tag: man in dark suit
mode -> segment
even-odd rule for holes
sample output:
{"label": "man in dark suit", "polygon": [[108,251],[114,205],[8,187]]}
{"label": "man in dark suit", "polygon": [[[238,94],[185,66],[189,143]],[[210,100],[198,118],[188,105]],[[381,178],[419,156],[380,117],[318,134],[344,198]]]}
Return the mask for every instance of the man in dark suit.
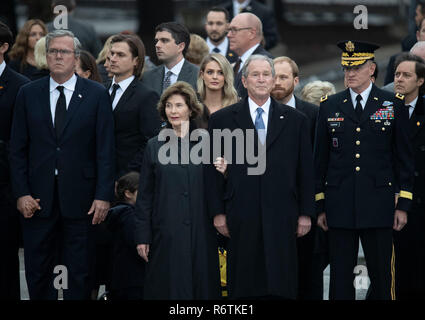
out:
{"label": "man in dark suit", "polygon": [[262,21],[263,25],[265,45],[266,50],[269,50],[276,46],[279,40],[279,37],[275,17],[273,11],[265,5],[255,0],[235,0],[231,1],[228,1],[222,6],[230,12],[230,20],[240,13],[246,12],[251,13],[255,15]]}
{"label": "man in dark suit", "polygon": [[13,42],[12,34],[8,26],[0,22],[0,252],[2,252],[2,257],[0,265],[0,300],[20,300],[19,263],[18,255],[19,243],[19,216],[15,204],[11,189],[8,155],[10,135],[13,111],[17,94],[20,87],[30,80],[17,73],[8,67],[3,58]]}
{"label": "man in dark suit", "polygon": [[139,37],[131,35],[117,35],[111,40],[110,61],[110,68],[111,72],[114,76],[111,84],[109,88],[109,92],[111,96],[115,123],[116,172],[116,179],[131,171],[140,171],[144,148],[148,140],[159,132],[160,124],[160,120],[156,105],[160,99],[157,93],[140,82],[139,78],[143,69],[145,52],[144,45]]}
{"label": "man in dark suit", "polygon": [[[296,63],[288,57],[282,56],[274,59],[274,65],[276,73],[276,80],[271,96],[279,102],[296,109],[303,113],[307,117],[309,124],[309,133],[311,137],[312,149],[313,147],[316,120],[319,107],[295,97],[294,90],[299,82],[299,69]],[[314,252],[317,227],[314,220],[312,230],[305,236],[297,239],[298,259],[298,299],[308,299],[321,300],[323,296],[323,270],[318,266],[313,264],[313,256]]]}
{"label": "man in dark suit", "polygon": [[[342,64],[348,89],[334,95],[322,97],[318,115],[315,142],[316,199],[318,216],[318,225],[328,232],[329,239],[330,275],[330,299],[354,300],[355,294],[354,269],[357,263],[359,237],[365,254],[368,275],[372,284],[371,299],[387,300],[394,299],[393,230],[400,231],[407,222],[407,214],[412,200],[414,164],[412,150],[408,134],[408,113],[402,102],[404,96],[390,93],[377,88],[371,80],[374,70],[374,52],[379,46],[363,42],[351,41],[344,41],[337,44],[342,50]],[[395,193],[399,194],[399,199],[395,207]]]}
{"label": "man in dark suit", "polygon": [[253,54],[259,54],[274,58],[260,45],[262,34],[262,22],[258,17],[251,13],[241,13],[234,17],[231,22],[229,28],[228,37],[230,44],[230,49],[234,51],[239,57],[233,66],[234,72],[234,80],[235,88],[241,98],[247,97],[247,91],[242,82],[242,73],[241,71],[248,58]]}
{"label": "man in dark suit", "polygon": [[398,300],[425,299],[425,220],[425,132],[424,128],[425,118],[424,88],[425,72],[425,67],[424,60],[410,53],[403,53],[396,59],[396,69],[394,81],[395,87],[395,91],[405,95],[404,104],[409,112],[410,124],[410,138],[413,148],[415,164],[413,195],[412,207],[408,212],[408,224],[399,232],[394,234],[395,263],[396,275],[396,296]]}
{"label": "man in dark suit", "polygon": [[[56,6],[62,5],[67,7],[67,22],[68,24],[66,29],[72,31],[79,40],[83,49],[89,51],[96,58],[102,48],[102,44],[99,39],[93,26],[83,21],[74,18],[73,14],[76,7],[76,0],[52,0],[51,7],[53,11]],[[55,30],[53,22],[47,23],[47,27],[50,32]]]}
{"label": "man in dark suit", "polygon": [[184,59],[190,42],[190,36],[189,32],[185,26],[179,23],[173,22],[166,22],[157,26],[155,30],[155,46],[157,57],[163,64],[149,71],[144,74],[142,80],[145,85],[151,88],[160,95],[169,86],[177,81],[184,81],[189,83],[197,92],[197,79],[199,68]]}
{"label": "man in dark suit", "polygon": [[[270,97],[270,93],[273,88],[275,77],[272,59],[261,55],[252,55],[245,64],[243,70],[243,83],[248,91],[248,97],[237,103],[212,114],[209,123],[210,136],[217,129],[242,130],[246,144],[250,144],[259,155],[257,166],[265,169],[254,172],[247,153],[242,153],[244,157],[242,162],[228,163],[226,178],[211,165],[207,167],[206,178],[208,189],[207,205],[215,226],[222,235],[229,237],[227,259],[227,280],[230,298],[251,298],[255,297],[296,299],[297,293],[297,259],[296,238],[309,232],[314,214],[313,158],[310,135],[304,133],[309,131],[308,119],[302,113],[288,106],[280,104]],[[213,160],[218,156],[227,159],[236,159],[236,153],[240,159],[240,144],[232,144],[231,154],[213,154]],[[250,139],[250,133],[254,133],[254,139]]]}
{"label": "man in dark suit", "polygon": [[[17,201],[18,210],[22,213],[21,220],[23,232],[25,260],[25,269],[30,299],[57,299],[57,288],[63,288],[64,299],[89,299],[91,286],[91,274],[94,243],[92,224],[97,224],[104,220],[114,194],[114,127],[112,110],[109,96],[106,89],[98,83],[74,75],[75,66],[78,60],[78,41],[70,31],[58,30],[46,35],[47,62],[51,75],[32,82],[22,87],[17,96],[11,133],[10,154],[12,185]],[[54,279],[57,265],[62,265],[61,282]]]}
{"label": "man in dark suit", "polygon": [[217,7],[213,7],[207,12],[206,18],[205,29],[208,36],[206,41],[211,53],[219,53],[227,58],[230,63],[234,63],[238,58],[236,53],[229,49],[229,41],[227,37],[228,30],[229,26],[229,14],[227,10],[223,8]]}

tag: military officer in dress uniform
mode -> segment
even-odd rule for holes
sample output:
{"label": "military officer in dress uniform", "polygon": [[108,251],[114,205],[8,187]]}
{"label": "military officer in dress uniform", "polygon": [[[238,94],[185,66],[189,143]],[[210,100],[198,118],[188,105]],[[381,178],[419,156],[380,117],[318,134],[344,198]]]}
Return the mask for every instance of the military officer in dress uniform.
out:
{"label": "military officer in dress uniform", "polygon": [[[373,286],[371,299],[394,299],[394,263],[392,229],[400,231],[407,222],[407,212],[411,206],[414,171],[414,164],[412,148],[409,139],[409,124],[408,113],[403,102],[404,96],[400,94],[395,95],[378,88],[370,81],[375,69],[373,52],[379,47],[368,43],[352,41],[344,41],[337,44],[342,50],[342,65],[347,81],[347,89],[332,96],[322,98],[317,122],[315,148],[316,190],[316,201],[318,214],[318,225],[329,233],[330,279],[330,299],[355,300],[354,269],[357,263],[359,238],[361,239],[366,261],[368,275]],[[395,207],[395,193],[400,197]]]}

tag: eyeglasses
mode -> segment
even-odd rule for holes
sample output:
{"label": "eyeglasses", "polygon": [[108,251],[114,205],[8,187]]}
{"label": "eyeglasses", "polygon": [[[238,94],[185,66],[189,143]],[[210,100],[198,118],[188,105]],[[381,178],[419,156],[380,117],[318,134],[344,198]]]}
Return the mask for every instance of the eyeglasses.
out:
{"label": "eyeglasses", "polygon": [[70,55],[76,51],[71,50],[57,49],[48,49],[47,52],[48,55],[57,56],[59,52],[62,55]]}
{"label": "eyeglasses", "polygon": [[232,34],[234,34],[242,30],[253,29],[250,27],[244,27],[240,28],[232,27],[228,29],[228,32]]}

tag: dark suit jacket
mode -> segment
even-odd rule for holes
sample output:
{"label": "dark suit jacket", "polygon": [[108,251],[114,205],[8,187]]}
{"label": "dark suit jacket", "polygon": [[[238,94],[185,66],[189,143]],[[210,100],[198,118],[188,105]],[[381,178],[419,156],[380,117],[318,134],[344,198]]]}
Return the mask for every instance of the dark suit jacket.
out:
{"label": "dark suit jacket", "polygon": [[[276,46],[279,40],[279,38],[274,12],[270,8],[263,4],[255,0],[251,0],[250,3],[242,12],[249,12],[254,14],[261,20],[263,27],[263,32],[265,40],[265,48],[268,50]],[[233,5],[232,1],[228,1],[221,6],[225,8],[229,11],[230,15],[230,21],[236,15],[233,11]]]}
{"label": "dark suit jacket", "polygon": [[[242,81],[242,70],[241,68],[237,75],[235,75],[234,84],[235,84],[235,88],[238,93],[239,97],[243,99],[247,97],[248,95],[246,88],[243,86]],[[252,54],[259,54],[267,56],[273,59],[273,56],[260,45],[256,48]]]}
{"label": "dark suit jacket", "polygon": [[[8,156],[10,133],[12,122],[13,111],[17,94],[20,87],[29,81],[29,79],[14,71],[7,66],[0,77],[0,205],[6,204],[10,204],[14,201],[10,191],[10,180]],[[12,214],[16,215],[16,211],[10,212],[3,209],[0,214]]]}
{"label": "dark suit jacket", "polygon": [[334,228],[358,229],[371,228],[392,228],[394,221],[394,194],[400,191],[400,197],[397,204],[397,209],[408,211],[411,205],[411,198],[413,190],[414,165],[412,148],[409,139],[409,131],[408,114],[403,101],[392,93],[382,90],[373,85],[360,119],[356,115],[348,89],[329,97],[321,102],[317,123],[315,146],[316,199],[318,212],[325,212],[328,226]]}
{"label": "dark suit jacket", "polygon": [[233,63],[237,61],[238,57],[238,56],[235,52],[230,49],[230,44],[229,42],[227,49],[226,57],[229,62],[229,63]]}
{"label": "dark suit jacket", "polygon": [[314,139],[316,123],[317,116],[319,111],[319,107],[315,105],[295,97],[295,101],[296,101],[295,105],[296,109],[302,112],[307,117],[309,124],[309,128],[311,136],[311,141],[313,146],[314,143]]}
{"label": "dark suit jacket", "polygon": [[[296,298],[297,276],[296,230],[298,217],[304,215],[314,217],[313,158],[310,137],[307,133],[309,125],[306,116],[292,107],[280,104],[272,99],[268,121],[265,156],[265,172],[260,175],[248,174],[247,168],[257,166],[248,164],[246,152],[241,164],[235,163],[237,143],[233,143],[231,150],[233,162],[227,166],[227,178],[215,170],[214,165],[208,165],[206,169],[207,203],[210,217],[225,213],[230,236],[227,257],[229,298],[271,295],[276,295],[288,298]],[[244,130],[246,143],[250,142],[245,130],[249,129],[254,130],[254,140],[257,141],[257,134],[249,111],[248,98],[211,114],[208,130],[212,136],[214,129]],[[229,155],[222,154],[226,159],[230,159]],[[212,158],[216,158],[217,154],[212,154]],[[254,151],[257,145],[255,141]]]}
{"label": "dark suit jacket", "polygon": [[[82,21],[74,18],[72,15],[68,15],[68,30],[72,31],[79,40],[82,46],[82,49],[89,51],[94,57],[96,59],[98,55],[102,48],[102,44],[99,39],[93,26]],[[48,32],[54,31],[53,23],[51,22],[47,24]]]}
{"label": "dark suit jacket", "polygon": [[114,124],[111,103],[106,89],[96,82],[78,77],[74,92],[67,110],[64,128],[61,134],[57,137],[54,129],[50,107],[49,76],[29,83],[22,87],[18,94],[16,101],[11,135],[10,152],[11,174],[14,193],[17,198],[28,194],[36,198],[40,198],[41,210],[35,214],[47,218],[51,213],[54,194],[55,178],[55,169],[58,169],[57,187],[62,216],[69,218],[86,218],[91,205],[94,199],[108,201],[112,201],[114,194]]}
{"label": "dark suit jacket", "polygon": [[[164,65],[160,65],[155,68],[145,73],[142,78],[142,83],[149,87],[158,93],[160,96],[162,93],[163,82],[165,74],[165,69]],[[197,90],[197,78],[199,70],[199,67],[185,60],[181,70],[178,76],[177,81],[184,81],[189,83],[193,87],[196,92]]]}
{"label": "dark suit jacket", "polygon": [[158,112],[156,108],[159,98],[157,93],[144,85],[136,77],[123,94],[113,112],[115,123],[116,177],[118,178],[132,170],[136,171],[140,171],[144,148],[148,140],[152,137],[158,134],[161,122]]}

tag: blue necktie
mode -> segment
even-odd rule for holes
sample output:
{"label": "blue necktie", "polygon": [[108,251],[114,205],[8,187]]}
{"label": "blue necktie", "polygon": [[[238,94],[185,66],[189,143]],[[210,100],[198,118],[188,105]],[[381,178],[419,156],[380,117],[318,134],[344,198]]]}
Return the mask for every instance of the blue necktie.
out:
{"label": "blue necktie", "polygon": [[212,50],[214,53],[220,53],[220,49],[216,47]]}
{"label": "blue necktie", "polygon": [[255,110],[257,111],[257,115],[255,121],[255,128],[257,129],[258,135],[259,138],[262,144],[264,144],[266,139],[266,132],[264,123],[262,117],[262,113],[265,111],[261,108],[259,107]]}

